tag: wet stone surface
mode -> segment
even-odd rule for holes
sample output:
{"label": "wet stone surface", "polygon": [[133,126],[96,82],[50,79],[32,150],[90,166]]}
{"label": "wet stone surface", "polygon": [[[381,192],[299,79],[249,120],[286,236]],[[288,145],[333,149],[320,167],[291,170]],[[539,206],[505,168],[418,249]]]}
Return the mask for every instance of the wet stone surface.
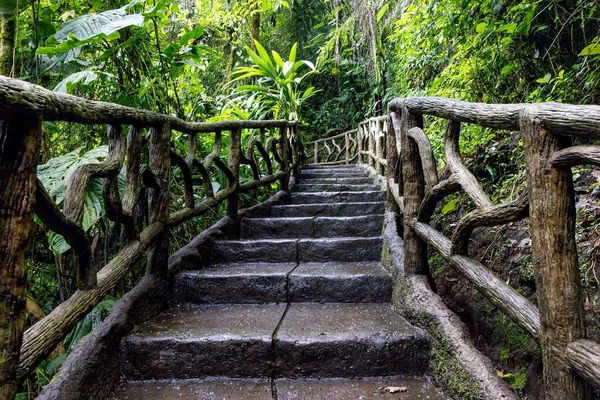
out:
{"label": "wet stone surface", "polygon": [[[446,400],[429,382],[413,378],[393,377],[383,377],[381,378],[344,379],[335,379],[277,380],[278,400],[357,400],[382,400],[386,399],[403,400]],[[395,391],[395,393],[391,393],[385,389]]]}
{"label": "wet stone surface", "polygon": [[392,286],[391,276],[379,262],[365,262],[343,263],[335,262],[333,263],[311,263],[301,264],[289,277],[289,298],[291,302],[353,302],[357,303],[366,302],[391,302]]}
{"label": "wet stone surface", "polygon": [[411,325],[399,315],[393,312],[389,304],[327,304],[292,304],[277,335],[277,346],[278,350],[277,367],[278,376],[293,377],[351,377],[407,374],[412,376],[425,373],[427,367],[428,347],[428,340],[424,331]]}
{"label": "wet stone surface", "polygon": [[296,192],[291,194],[291,204],[311,204],[334,203],[355,203],[385,201],[385,193],[377,190],[373,190],[371,191],[349,191],[327,192]]}
{"label": "wet stone surface", "polygon": [[247,377],[261,377],[270,375],[271,367],[268,362],[271,349],[271,337],[285,310],[285,305],[236,305],[206,305],[200,306],[184,305],[177,307],[138,327],[122,342],[123,371],[126,377],[135,380],[182,378],[196,378],[208,376]]}
{"label": "wet stone surface", "polygon": [[302,182],[293,187],[293,192],[338,192],[345,191],[352,192],[375,191],[379,189],[379,186],[372,184],[368,185],[360,184],[306,184]]}
{"label": "wet stone surface", "polygon": [[384,211],[385,205],[381,200],[376,202],[348,203],[305,204],[289,205],[276,206],[272,207],[270,211],[271,217],[277,218],[282,217],[313,217],[320,216],[326,217],[349,216],[363,216],[369,214],[379,214]]}

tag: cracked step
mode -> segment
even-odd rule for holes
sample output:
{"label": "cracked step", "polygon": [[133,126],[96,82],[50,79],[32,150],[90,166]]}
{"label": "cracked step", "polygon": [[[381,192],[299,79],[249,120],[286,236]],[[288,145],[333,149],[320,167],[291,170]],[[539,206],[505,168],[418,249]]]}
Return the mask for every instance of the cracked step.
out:
{"label": "cracked step", "polygon": [[366,303],[362,304],[316,303],[292,303],[278,332],[277,339],[277,360],[276,369],[278,377],[352,377],[396,375],[419,376],[426,372],[428,364],[428,337],[424,331],[413,326],[393,311],[391,305],[387,304]]}
{"label": "cracked step", "polygon": [[174,279],[174,293],[176,302],[189,303],[208,303],[212,304],[225,303],[272,303],[287,302],[286,288],[287,284],[287,275],[296,267],[296,263],[249,263],[247,264],[229,264],[206,268],[198,271],[185,271],[177,274]]}
{"label": "cracked step", "polygon": [[229,264],[210,267],[197,271],[185,271],[177,274],[174,281],[175,298],[176,302],[219,304],[229,303],[250,304],[262,303],[293,302],[391,302],[392,286],[391,276],[379,262],[356,262],[346,263],[332,262],[330,263],[302,263],[296,268],[295,264],[252,263],[248,264]]}
{"label": "cracked step", "polygon": [[291,205],[300,204],[310,204],[333,203],[349,203],[370,202],[385,201],[385,193],[381,191],[377,190],[375,191],[363,191],[319,192],[295,192],[291,194]]}
{"label": "cracked step", "polygon": [[350,217],[306,217],[284,218],[246,218],[242,220],[241,229],[241,239],[292,238],[308,238],[312,237],[316,238],[337,237],[371,237],[380,235],[382,230],[383,222],[383,214],[377,215],[366,215]]}
{"label": "cracked step", "polygon": [[[280,321],[286,309],[286,305],[184,305],[176,307],[135,328],[121,343],[122,370],[126,380],[181,379],[212,377],[257,378],[274,376],[278,378],[319,377],[353,377],[399,375],[416,376],[424,374],[427,367],[428,341],[425,332],[411,325],[399,315],[393,312],[389,304],[292,303],[284,319]],[[279,327],[274,343],[273,333]]]}
{"label": "cracked step", "polygon": [[361,216],[375,214],[382,214],[385,209],[385,203],[382,201],[376,201],[374,202],[336,203],[293,204],[291,205],[282,205],[272,206],[270,210],[270,216],[274,218],[313,217],[344,217]]}
{"label": "cracked step", "polygon": [[[274,381],[277,391],[277,400],[354,400],[358,399],[365,400],[445,400],[446,398],[438,392],[432,384],[426,380],[406,377],[371,377],[356,379],[278,379]],[[273,400],[270,381],[262,379],[235,379],[211,378],[200,380],[192,379],[186,380],[140,381],[126,383],[118,389],[113,400],[135,400],[144,399],[167,400],[221,400],[225,399],[234,400]],[[388,387],[402,387],[407,390],[400,393],[388,393],[384,390]]]}
{"label": "cracked step", "polygon": [[293,187],[292,191],[295,192],[305,193],[324,192],[362,192],[377,191],[381,188],[377,185],[373,184],[310,184],[303,184],[301,180],[300,182]]}
{"label": "cracked step", "polygon": [[286,305],[180,305],[161,314],[152,320],[136,327],[121,343],[122,370],[127,380],[174,379],[199,378],[208,376],[245,377],[269,377],[272,372],[271,358],[272,335],[285,311]]}
{"label": "cracked step", "polygon": [[302,177],[297,184],[303,185],[316,184],[343,184],[366,185],[373,184],[374,181],[373,178],[365,177],[324,177],[306,178]]}
{"label": "cracked step", "polygon": [[305,239],[274,239],[214,241],[211,250],[211,264],[217,264],[243,262],[247,263],[256,262],[274,262],[278,263],[295,262],[325,262],[334,261],[345,262],[358,260],[365,261],[373,261],[380,260],[382,248],[382,237],[366,237],[364,238],[327,238]]}

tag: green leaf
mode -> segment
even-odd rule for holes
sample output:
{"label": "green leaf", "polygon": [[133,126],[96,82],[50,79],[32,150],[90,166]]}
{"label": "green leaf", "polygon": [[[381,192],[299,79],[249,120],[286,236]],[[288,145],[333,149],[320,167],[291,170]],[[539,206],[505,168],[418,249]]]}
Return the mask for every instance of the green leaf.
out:
{"label": "green leaf", "polygon": [[476,27],[476,32],[478,33],[482,33],[485,29],[487,27],[487,23],[485,22],[480,22]]}
{"label": "green leaf", "polygon": [[121,29],[131,26],[142,26],[144,22],[144,17],[139,14],[127,14],[124,8],[109,10],[101,13],[84,15],[64,23],[61,28],[53,37],[59,42],[66,42],[71,35],[82,42],[100,34],[109,35]]}
{"label": "green leaf", "polygon": [[599,42],[595,42],[585,47],[579,54],[579,56],[584,56],[600,54],[600,44]]}
{"label": "green leaf", "polygon": [[550,82],[551,78],[551,74],[550,73],[546,73],[545,76],[536,80],[537,83],[541,83],[542,84]]}
{"label": "green leaf", "polygon": [[288,58],[290,62],[294,63],[296,60],[297,47],[297,43],[295,43],[290,51],[290,53]]}
{"label": "green leaf", "polygon": [[63,93],[72,93],[72,89],[78,84],[82,84],[86,85],[91,83],[98,78],[98,74],[94,71],[88,70],[83,70],[85,71],[76,72],[68,76],[56,85],[53,90],[54,92]]}
{"label": "green leaf", "polygon": [[378,12],[376,16],[377,23],[378,22],[380,22],[383,17],[388,10],[390,4],[388,3],[386,3]]}
{"label": "green leaf", "polygon": [[455,198],[447,203],[442,209],[441,211],[443,215],[445,215],[456,210],[459,207],[460,203],[460,198]]}

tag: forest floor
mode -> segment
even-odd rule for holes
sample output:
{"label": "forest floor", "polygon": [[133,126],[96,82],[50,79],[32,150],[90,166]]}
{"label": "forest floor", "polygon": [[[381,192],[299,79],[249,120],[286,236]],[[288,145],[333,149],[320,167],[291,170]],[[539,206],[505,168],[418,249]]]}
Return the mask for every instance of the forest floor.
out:
{"label": "forest floor", "polygon": [[[430,260],[438,291],[446,303],[466,324],[477,347],[491,359],[498,373],[520,394],[522,399],[535,400],[543,398],[541,351],[536,342],[481,295],[473,286],[450,267],[437,255],[430,253]],[[577,236],[581,277],[585,292],[585,312],[588,338],[599,341],[600,335],[600,168],[574,171],[577,217]],[[481,261],[503,280],[536,304],[535,283],[531,259],[531,240],[528,229],[528,219],[494,228],[478,228],[473,234],[470,245],[470,255]],[[441,226],[452,227],[466,211],[460,208],[441,217],[435,224],[439,230]]]}

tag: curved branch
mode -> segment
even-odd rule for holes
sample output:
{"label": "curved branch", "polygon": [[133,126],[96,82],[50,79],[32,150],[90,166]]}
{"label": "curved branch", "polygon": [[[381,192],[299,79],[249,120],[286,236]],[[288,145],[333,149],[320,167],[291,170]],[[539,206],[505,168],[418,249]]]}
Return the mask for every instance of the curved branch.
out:
{"label": "curved branch", "polygon": [[210,167],[210,165],[215,159],[220,157],[220,155],[222,147],[222,135],[221,131],[216,131],[215,133],[215,137],[213,145],[213,149],[211,153],[205,157],[204,162],[203,160],[204,167],[208,170]]}
{"label": "curved branch", "polygon": [[221,158],[215,158],[214,161],[215,165],[225,174],[228,181],[230,185],[235,183],[236,179],[233,173],[229,168],[223,161]]}
{"label": "curved branch", "polygon": [[[271,161],[269,156],[268,153],[263,146],[261,141],[254,140],[251,142],[255,148],[258,150],[266,165],[267,171],[267,175],[272,175],[273,173],[273,169]],[[264,137],[264,133],[261,132],[263,135]]]}
{"label": "curved branch", "polygon": [[571,167],[579,165],[593,165],[600,166],[600,146],[596,145],[580,145],[578,146],[574,146],[554,152],[554,153],[550,159],[550,164],[555,167]]}
{"label": "curved branch", "polygon": [[197,138],[197,134],[193,134],[188,136],[188,153],[185,160],[190,170],[195,167],[201,175],[203,184],[205,189],[206,198],[210,198],[214,197],[214,192],[212,186],[212,182],[208,171],[202,163],[196,158]]}
{"label": "curved branch", "polygon": [[256,161],[255,161],[253,152],[254,148],[253,141],[249,142],[246,154],[240,153],[240,164],[249,165],[252,171],[254,181],[260,179],[260,173]]}
{"label": "curved branch", "polygon": [[93,263],[93,258],[90,244],[82,227],[69,219],[60,211],[48,193],[39,179],[36,179],[36,207],[35,212],[45,226],[51,230],[62,235],[71,247],[77,259],[77,264],[81,266],[81,271],[89,272],[89,276],[79,281],[90,285],[84,289],[94,288],[97,284],[95,270]]}
{"label": "curved branch", "polygon": [[461,187],[458,176],[453,174],[430,189],[426,191],[425,195],[418,212],[417,219],[421,222],[428,222],[436,208],[438,202],[449,195],[459,191]]}
{"label": "curved branch", "polygon": [[459,146],[460,123],[449,119],[444,140],[445,142],[445,148],[446,160],[451,170],[458,178],[461,186],[477,207],[484,208],[493,206],[492,202],[478,184],[477,180],[461,161]]}
{"label": "curved branch", "polygon": [[432,188],[438,184],[438,178],[436,162],[430,142],[425,133],[420,127],[413,127],[407,133],[410,138],[414,140],[418,148],[424,174],[427,189],[428,188]]}
{"label": "curved branch", "polygon": [[139,199],[141,187],[140,165],[142,145],[142,136],[138,127],[131,126],[128,133],[127,140],[127,160],[125,180],[125,191],[122,203],[122,216],[126,231],[131,238],[135,239],[139,239],[139,231],[133,217],[135,207]]}
{"label": "curved branch", "polygon": [[192,174],[187,162],[178,154],[172,149],[170,151],[170,158],[171,162],[177,165],[180,169],[182,173],[184,181],[185,197],[185,208],[194,208],[194,200],[193,185]]}
{"label": "curved branch", "polygon": [[475,210],[464,216],[459,222],[452,236],[451,243],[452,243],[451,254],[467,255],[469,239],[473,231],[477,227],[488,226],[495,226],[518,221],[528,216],[529,208],[528,194],[523,194],[515,201],[494,206]]}
{"label": "curved branch", "polygon": [[81,165],[74,172],[71,176],[67,184],[63,211],[66,217],[70,219],[77,224],[81,223],[83,215],[83,206],[85,194],[85,190],[90,179],[101,177],[108,177],[114,174],[118,174],[123,164],[125,153],[125,147],[122,132],[120,126],[115,126],[109,125],[108,130],[109,152],[105,161],[101,163]]}

